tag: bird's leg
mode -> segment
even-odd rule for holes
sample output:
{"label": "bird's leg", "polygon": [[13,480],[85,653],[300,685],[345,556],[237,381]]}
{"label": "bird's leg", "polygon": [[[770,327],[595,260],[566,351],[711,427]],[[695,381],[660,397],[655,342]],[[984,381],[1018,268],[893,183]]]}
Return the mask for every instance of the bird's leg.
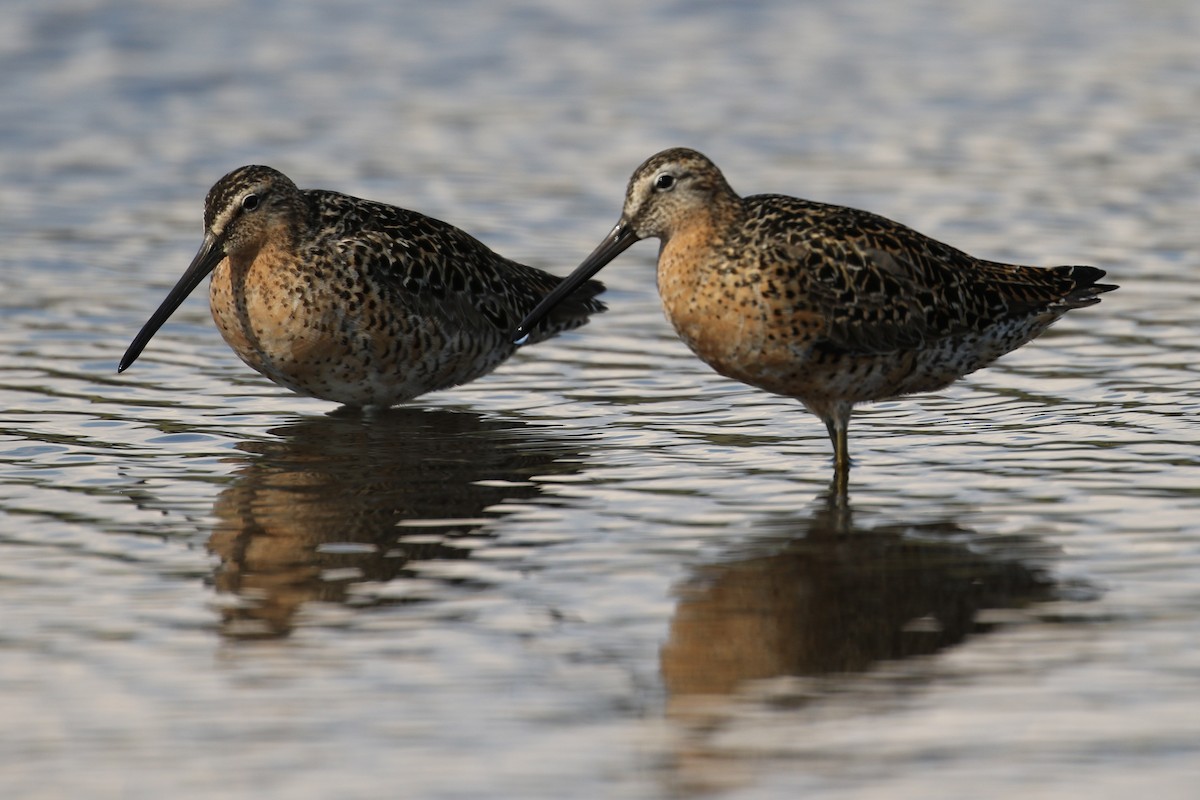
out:
{"label": "bird's leg", "polygon": [[852,406],[848,403],[835,403],[830,411],[830,415],[823,417],[834,448],[834,460],[835,474],[832,486],[834,494],[839,498],[845,500],[848,491],[850,460],[848,450],[848,428]]}

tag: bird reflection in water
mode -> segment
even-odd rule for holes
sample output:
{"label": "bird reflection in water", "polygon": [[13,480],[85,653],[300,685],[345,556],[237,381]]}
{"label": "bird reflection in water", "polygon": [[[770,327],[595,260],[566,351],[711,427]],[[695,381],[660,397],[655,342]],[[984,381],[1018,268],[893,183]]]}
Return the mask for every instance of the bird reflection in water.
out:
{"label": "bird reflection in water", "polygon": [[1061,591],[1047,568],[1058,552],[1032,537],[982,537],[951,522],[865,527],[854,523],[851,510],[831,494],[809,518],[764,524],[768,535],[756,545],[757,553],[698,568],[677,591],[678,601],[660,658],[669,716],[682,736],[673,775],[688,790],[713,790],[745,780],[714,737],[737,714],[732,698],[758,698],[772,708],[794,710],[834,693],[844,697],[857,683],[848,679],[884,661],[931,654],[993,629],[1000,614],[988,609],[1018,609],[1058,597]]}
{"label": "bird reflection in water", "polygon": [[[208,547],[221,560],[213,578],[217,591],[234,599],[223,607],[222,634],[235,638],[285,637],[295,628],[297,612],[309,601],[370,605],[370,594],[357,594],[352,587],[367,582],[387,582],[414,576],[414,561],[468,559],[472,549],[462,540],[489,536],[487,524],[499,516],[497,504],[535,498],[541,490],[531,477],[574,471],[580,455],[566,441],[552,440],[520,423],[486,418],[470,412],[442,409],[396,409],[367,416],[343,411],[271,430],[273,439],[238,446],[252,454],[214,504],[216,522]],[[373,602],[413,602],[411,598]],[[402,591],[388,597],[405,598]]]}

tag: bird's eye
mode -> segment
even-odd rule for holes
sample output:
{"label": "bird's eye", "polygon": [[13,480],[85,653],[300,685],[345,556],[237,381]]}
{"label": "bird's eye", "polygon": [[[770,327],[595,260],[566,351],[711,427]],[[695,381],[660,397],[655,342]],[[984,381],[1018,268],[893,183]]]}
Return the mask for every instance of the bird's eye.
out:
{"label": "bird's eye", "polygon": [[654,182],[654,188],[659,191],[669,191],[674,187],[676,180],[674,176],[669,173],[661,173],[656,178]]}
{"label": "bird's eye", "polygon": [[248,211],[253,211],[259,207],[260,200],[258,195],[251,193],[243,197],[241,205],[243,210]]}

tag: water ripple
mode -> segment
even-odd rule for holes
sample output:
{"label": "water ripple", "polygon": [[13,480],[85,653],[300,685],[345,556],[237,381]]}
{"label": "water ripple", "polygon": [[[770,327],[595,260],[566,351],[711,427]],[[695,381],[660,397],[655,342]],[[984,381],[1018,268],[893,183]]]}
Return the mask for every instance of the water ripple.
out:
{"label": "water ripple", "polygon": [[[17,797],[376,796],[401,784],[411,796],[783,796],[1190,795],[1200,733],[1193,708],[1200,573],[1200,343],[1195,334],[1200,85],[1193,58],[1200,20],[1194,3],[828,4],[520,4],[445,6],[97,3],[14,1],[0,30],[0,228],[5,289],[0,295],[0,653],[2,794]],[[303,182],[411,206],[459,224],[505,254],[565,274],[615,222],[628,172],[652,151],[679,143],[710,152],[741,192],[778,191],[873,209],[988,258],[1101,265],[1122,288],[1097,307],[1074,312],[1036,342],[942,392],[862,407],[851,424],[852,483],[848,510],[825,506],[832,452],[822,424],[797,404],[718,377],[692,356],[667,326],[654,291],[652,244],[638,245],[605,272],[610,310],[579,331],[523,351],[489,377],[379,417],[351,417],[273,386],[242,365],[222,343],[199,296],[183,305],[132,370],[117,376],[115,360],[193,255],[207,185],[238,163],[272,163]]]}

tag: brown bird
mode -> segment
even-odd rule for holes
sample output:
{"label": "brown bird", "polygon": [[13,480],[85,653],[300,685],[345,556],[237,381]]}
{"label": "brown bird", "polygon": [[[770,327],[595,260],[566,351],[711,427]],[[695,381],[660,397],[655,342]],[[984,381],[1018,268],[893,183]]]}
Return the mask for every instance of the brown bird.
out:
{"label": "brown bird", "polygon": [[[510,335],[515,321],[531,310],[538,299],[562,283],[558,277],[501,257],[472,236],[447,223],[402,208],[322,190],[301,190],[281,172],[265,166],[242,166],[213,185],[205,200],[205,238],[191,265],[132,342],[117,368],[120,373],[130,366],[156,332],[195,287],[211,272],[210,299],[211,313],[224,339],[244,362],[273,381],[300,394],[356,407],[389,407],[427,392],[466,383],[490,372],[516,350]],[[606,309],[596,298],[604,286],[592,280],[569,293],[566,302],[533,331],[533,342],[584,324],[590,315]]]}
{"label": "brown bird", "polygon": [[849,467],[847,431],[853,405],[940,389],[1037,336],[1067,311],[1100,302],[1098,295],[1118,287],[1097,282],[1106,273],[1091,266],[1029,267],[985,261],[923,235],[899,223],[868,212],[780,195],[738,196],[710,159],[691,149],[673,148],[656,154],[636,169],[629,183],[621,219],[594,252],[520,323],[515,338],[529,336],[562,299],[639,239],[661,239],[656,280],[667,318],[693,352],[722,375],[799,401],[825,423],[835,449],[835,487],[840,495],[846,492]]}

